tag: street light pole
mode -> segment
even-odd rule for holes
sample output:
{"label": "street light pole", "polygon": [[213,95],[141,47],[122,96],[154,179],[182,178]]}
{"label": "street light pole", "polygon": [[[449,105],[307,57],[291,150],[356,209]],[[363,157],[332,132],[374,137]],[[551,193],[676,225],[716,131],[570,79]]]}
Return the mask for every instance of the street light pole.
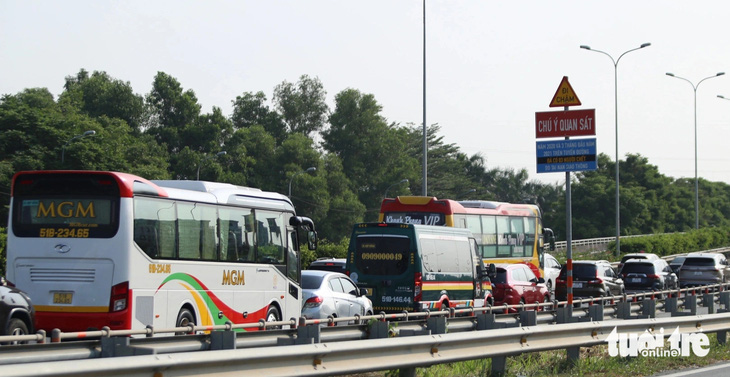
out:
{"label": "street light pole", "polygon": [[652,43],[645,43],[638,47],[624,52],[615,60],[611,55],[603,51],[592,49],[586,45],[581,45],[580,48],[603,54],[609,57],[613,63],[614,67],[614,77],[615,117],[615,154],[616,158],[615,169],[615,190],[616,234],[616,249],[615,254],[620,255],[620,218],[619,167],[618,136],[618,113],[617,90],[617,67],[621,58],[628,53],[634,51],[650,46]]}
{"label": "street light pole", "polygon": [[309,167],[308,169],[295,173],[291,178],[289,182],[288,193],[288,197],[291,198],[292,184],[293,181],[295,177],[299,175],[304,173],[316,171],[316,167]]}
{"label": "street light pole", "polygon": [[407,179],[402,179],[402,180],[396,183],[392,184],[386,188],[383,199],[387,198],[388,192],[392,187],[403,183],[407,183],[410,181]]}
{"label": "street light pole", "polygon": [[724,72],[720,72],[714,75],[704,78],[695,85],[689,80],[685,78],[677,76],[672,73],[666,73],[668,76],[683,80],[687,82],[692,86],[694,93],[694,131],[695,163],[695,229],[699,229],[699,199],[698,176],[698,145],[697,141],[698,137],[697,130],[697,89],[702,82],[708,79],[724,75]]}
{"label": "street light pole", "polygon": [[196,180],[200,180],[199,175],[201,166],[205,161],[227,154],[227,152],[226,151],[222,151],[215,154],[216,155],[208,156],[206,157],[201,160],[198,165],[196,177]]}
{"label": "street light pole", "polygon": [[89,130],[82,133],[84,134],[74,136],[69,140],[62,146],[62,164],[64,163],[65,159],[65,149],[69,144],[75,140],[86,137],[87,136],[91,136],[95,135],[95,131],[93,130]]}

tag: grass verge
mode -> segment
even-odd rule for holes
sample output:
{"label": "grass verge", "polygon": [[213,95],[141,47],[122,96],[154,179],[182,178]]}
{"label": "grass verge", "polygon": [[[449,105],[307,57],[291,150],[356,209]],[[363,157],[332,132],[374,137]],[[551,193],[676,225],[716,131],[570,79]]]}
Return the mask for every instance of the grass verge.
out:
{"label": "grass verge", "polygon": [[[719,345],[716,334],[708,334],[710,342],[710,351],[704,358],[694,355],[686,357],[610,357],[606,345],[582,348],[580,354],[580,359],[575,363],[568,361],[565,350],[530,353],[507,358],[506,372],[504,376],[530,377],[535,376],[556,376],[560,377],[577,376],[616,377],[630,376],[634,377],[649,376],[665,371],[700,367],[714,364],[720,362],[730,360],[730,345]],[[417,368],[416,375],[423,377],[458,377],[494,376],[491,371],[491,359],[482,359],[462,362],[436,365],[426,368]],[[398,369],[390,371],[358,375],[372,377],[395,377],[399,375]]]}

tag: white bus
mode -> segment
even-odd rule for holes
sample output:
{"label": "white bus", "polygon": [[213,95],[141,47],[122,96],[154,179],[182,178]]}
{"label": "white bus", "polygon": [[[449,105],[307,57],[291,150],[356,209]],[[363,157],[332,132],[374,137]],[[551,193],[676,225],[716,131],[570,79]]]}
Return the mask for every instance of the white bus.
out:
{"label": "white bus", "polygon": [[55,328],[65,332],[85,331],[108,326],[111,330],[178,327],[192,324],[203,326],[224,324],[229,321],[236,324],[287,319],[300,316],[301,304],[299,239],[306,237],[310,249],[316,248],[316,233],[311,219],[296,216],[292,202],[284,195],[229,184],[197,181],[150,181],[130,174],[98,171],[26,171],[13,176],[7,246],[7,279],[30,295],[36,310],[36,328],[50,331]]}

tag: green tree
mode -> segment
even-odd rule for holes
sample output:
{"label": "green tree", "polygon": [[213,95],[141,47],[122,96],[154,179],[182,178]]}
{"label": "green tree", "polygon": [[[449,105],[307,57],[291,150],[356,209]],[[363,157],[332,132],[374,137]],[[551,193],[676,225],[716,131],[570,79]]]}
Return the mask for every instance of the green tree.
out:
{"label": "green tree", "polygon": [[139,132],[145,116],[144,101],[143,97],[134,93],[130,83],[112,78],[105,72],[95,71],[90,77],[86,70],[81,69],[77,75],[66,77],[65,90],[59,98],[59,103],[66,103],[79,109],[82,113],[94,118],[105,116],[109,118],[117,118],[123,120],[134,130]]}
{"label": "green tree", "polygon": [[296,85],[285,81],[275,87],[273,99],[275,107],[279,112],[291,132],[296,133],[302,133],[308,136],[313,132],[322,130],[326,122],[329,109],[326,103],[326,92],[318,78],[312,78],[307,75],[302,75]]}
{"label": "green tree", "polygon": [[174,153],[179,151],[185,146],[183,138],[183,129],[195,123],[200,114],[201,108],[192,89],[184,91],[180,83],[173,77],[163,72],[158,72],[154,79],[151,92],[146,97],[146,103],[150,107],[151,117],[144,128],[146,132],[154,136],[158,143],[166,145],[169,152]]}
{"label": "green tree", "polygon": [[260,91],[256,93],[246,92],[236,98],[233,102],[233,113],[231,118],[234,128],[247,128],[257,124],[263,126],[266,131],[274,137],[278,145],[287,137],[287,127],[282,118],[279,114],[272,110],[265,104],[267,100],[266,95]]}

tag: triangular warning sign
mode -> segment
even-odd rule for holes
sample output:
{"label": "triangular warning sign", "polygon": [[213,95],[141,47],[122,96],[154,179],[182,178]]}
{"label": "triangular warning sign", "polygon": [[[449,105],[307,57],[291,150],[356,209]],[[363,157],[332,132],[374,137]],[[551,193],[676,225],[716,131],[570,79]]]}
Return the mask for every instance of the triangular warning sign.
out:
{"label": "triangular warning sign", "polygon": [[550,107],[555,107],[576,106],[581,105],[581,103],[570,84],[568,81],[568,77],[564,76],[549,106]]}

